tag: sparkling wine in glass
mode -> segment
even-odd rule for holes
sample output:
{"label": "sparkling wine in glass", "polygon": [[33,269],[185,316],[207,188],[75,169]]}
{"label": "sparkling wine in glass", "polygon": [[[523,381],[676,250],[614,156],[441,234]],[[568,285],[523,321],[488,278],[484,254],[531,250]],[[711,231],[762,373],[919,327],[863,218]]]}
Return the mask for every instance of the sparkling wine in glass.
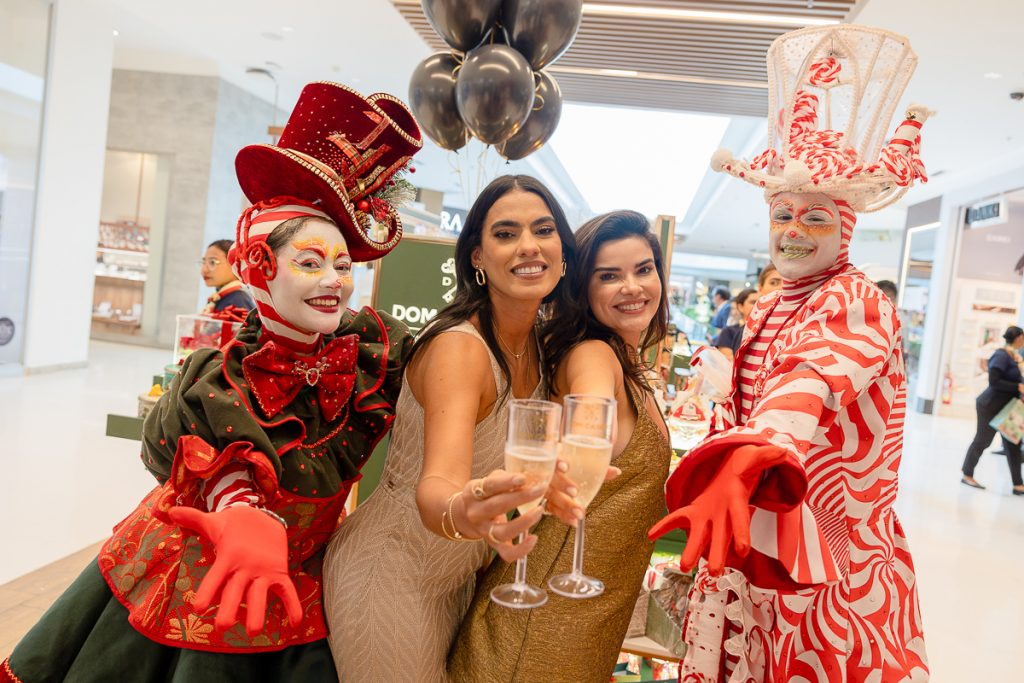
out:
{"label": "sparkling wine in glass", "polygon": [[[524,490],[542,484],[545,490],[553,475],[558,451],[559,426],[562,408],[558,404],[547,401],[523,399],[512,399],[509,404],[508,434],[505,451],[505,469],[510,472],[525,475]],[[526,584],[527,558],[523,557],[516,561],[515,582],[498,586],[491,591],[491,598],[495,603],[509,608],[526,609],[540,606],[546,603],[548,594],[542,589]],[[537,506],[543,496],[543,492],[537,499],[518,506],[519,514],[524,514]],[[519,535],[519,544],[525,541],[525,532]]]}
{"label": "sparkling wine in glass", "polygon": [[[565,416],[561,446],[561,458],[569,464],[568,477],[578,489],[577,503],[586,510],[603,484],[611,458],[613,425],[616,419],[616,400],[606,397],[575,394],[565,396],[563,403]],[[596,597],[604,592],[604,583],[583,573],[583,560],[585,525],[585,517],[577,522],[575,539],[573,568],[570,573],[553,576],[548,581],[549,588],[557,594],[572,598],[585,598]]]}

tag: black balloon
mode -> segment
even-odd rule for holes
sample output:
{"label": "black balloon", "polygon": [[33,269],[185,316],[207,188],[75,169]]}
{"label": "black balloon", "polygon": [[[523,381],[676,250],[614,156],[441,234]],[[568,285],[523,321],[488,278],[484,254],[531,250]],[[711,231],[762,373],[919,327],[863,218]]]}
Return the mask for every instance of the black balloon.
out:
{"label": "black balloon", "polygon": [[484,37],[493,26],[501,10],[502,0],[421,0],[423,12],[434,29],[452,48],[462,52],[468,51],[479,45]]}
{"label": "black balloon", "polygon": [[551,137],[558,125],[562,109],[562,96],[557,82],[545,72],[539,72],[540,81],[536,91],[534,110],[518,133],[496,146],[497,151],[507,160],[517,160],[522,159],[541,148]]}
{"label": "black balloon", "polygon": [[582,17],[582,0],[505,0],[502,15],[502,23],[509,35],[509,44],[521,53],[535,70],[539,70],[555,61],[570,47],[577,33]]}
{"label": "black balloon", "polygon": [[447,150],[456,151],[465,145],[468,140],[468,132],[460,117],[457,107],[455,94],[456,78],[454,74],[458,62],[454,56],[448,53],[437,53],[428,57],[420,63],[414,71],[410,80],[409,93],[410,106],[421,127],[437,145]]}
{"label": "black balloon", "polygon": [[466,126],[472,134],[486,144],[497,144],[517,133],[529,116],[533,107],[535,86],[533,73],[527,61],[516,50],[504,45],[492,44],[482,46],[468,53],[458,74],[456,86],[456,99],[459,112]]}

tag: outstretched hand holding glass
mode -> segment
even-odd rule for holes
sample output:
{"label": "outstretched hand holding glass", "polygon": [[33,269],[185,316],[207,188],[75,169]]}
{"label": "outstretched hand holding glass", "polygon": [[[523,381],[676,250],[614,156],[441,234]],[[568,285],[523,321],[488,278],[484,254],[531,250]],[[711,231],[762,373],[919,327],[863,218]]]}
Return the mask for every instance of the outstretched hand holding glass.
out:
{"label": "outstretched hand holding glass", "polygon": [[[549,401],[516,399],[509,402],[508,434],[505,451],[505,468],[508,472],[524,475],[527,479],[524,489],[542,485],[546,487],[553,475],[558,454],[559,429],[562,407]],[[497,586],[491,593],[491,599],[496,603],[506,607],[523,609],[537,607],[546,603],[548,594],[542,589],[526,584],[526,556],[516,561],[515,579],[513,583]],[[537,499],[518,505],[519,514],[524,514],[537,507],[542,497],[540,494]],[[525,532],[519,535],[521,544],[526,536]]]}

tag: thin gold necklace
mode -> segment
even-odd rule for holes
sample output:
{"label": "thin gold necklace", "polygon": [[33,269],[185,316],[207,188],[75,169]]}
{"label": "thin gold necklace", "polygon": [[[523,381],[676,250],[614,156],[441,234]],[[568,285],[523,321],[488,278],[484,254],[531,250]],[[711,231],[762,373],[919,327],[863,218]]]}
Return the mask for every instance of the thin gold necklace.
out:
{"label": "thin gold necklace", "polygon": [[495,328],[495,334],[501,344],[517,361],[523,357],[527,352],[529,348],[530,335],[529,334],[524,345],[524,348],[520,353],[516,354],[504,340]]}

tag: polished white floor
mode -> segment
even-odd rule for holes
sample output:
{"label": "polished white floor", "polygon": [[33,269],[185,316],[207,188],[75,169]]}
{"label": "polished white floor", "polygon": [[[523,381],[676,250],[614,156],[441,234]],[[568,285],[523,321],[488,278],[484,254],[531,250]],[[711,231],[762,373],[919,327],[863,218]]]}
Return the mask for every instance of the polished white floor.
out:
{"label": "polished white floor", "polygon": [[[0,569],[0,584],[102,539],[155,483],[138,459],[139,443],[104,437],[106,413],[134,414],[137,396],[169,359],[170,352],[104,343],[93,343],[89,368],[27,377],[0,378]],[[918,575],[933,681],[940,683],[1024,681],[1024,497],[1013,497],[1005,458],[985,454],[975,475],[989,490],[979,491],[959,485],[959,469],[965,448],[973,435],[973,422],[912,414],[908,419],[899,512],[909,538]]]}

